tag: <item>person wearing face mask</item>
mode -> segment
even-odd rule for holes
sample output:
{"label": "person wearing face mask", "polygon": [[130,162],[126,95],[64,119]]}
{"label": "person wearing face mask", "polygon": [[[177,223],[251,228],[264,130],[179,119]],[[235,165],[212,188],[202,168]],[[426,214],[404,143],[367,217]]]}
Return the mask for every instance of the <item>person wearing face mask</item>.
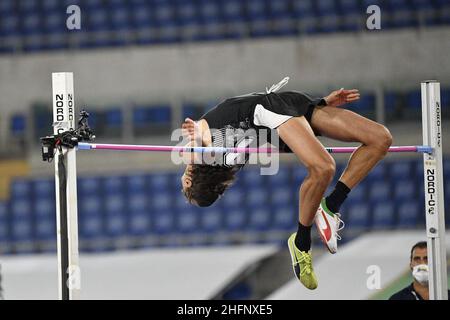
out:
{"label": "person wearing face mask", "polygon": [[[410,261],[410,268],[412,273],[413,279],[413,283],[407,287],[398,292],[391,296],[389,300],[429,300],[428,278],[429,272],[428,270],[427,243],[426,241],[422,241],[417,243],[413,246],[411,250]],[[450,297],[450,290],[449,295]]]}

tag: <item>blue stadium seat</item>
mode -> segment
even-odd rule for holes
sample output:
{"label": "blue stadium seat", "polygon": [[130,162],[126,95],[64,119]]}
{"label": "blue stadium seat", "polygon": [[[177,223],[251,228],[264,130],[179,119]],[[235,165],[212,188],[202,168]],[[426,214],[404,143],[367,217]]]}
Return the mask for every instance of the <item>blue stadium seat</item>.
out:
{"label": "blue stadium seat", "polygon": [[336,14],[328,14],[328,15],[320,17],[320,31],[323,32],[329,33],[333,32],[337,32],[341,31],[341,25],[342,21],[341,17]]}
{"label": "blue stadium seat", "polygon": [[273,0],[267,2],[268,8],[268,13],[269,17],[272,21],[273,34],[279,36],[289,36],[298,34],[297,20],[295,19],[294,14],[292,10],[290,5],[290,1],[284,0]]}
{"label": "blue stadium seat", "polygon": [[158,234],[167,234],[172,233],[175,229],[175,219],[174,212],[170,210],[159,210],[154,212],[152,216],[153,220],[153,224],[152,228],[153,232],[157,233]]}
{"label": "blue stadium seat", "polygon": [[434,2],[429,0],[412,0],[412,6],[417,9],[433,9],[436,7]]}
{"label": "blue stadium seat", "polygon": [[4,201],[0,201],[0,219],[8,219],[9,215],[9,207],[8,203]]}
{"label": "blue stadium seat", "polygon": [[[248,37],[250,33],[250,29],[245,19],[246,18],[241,18],[241,20],[235,20],[231,21],[231,20],[226,22],[226,26],[225,37],[227,39],[242,39]],[[205,108],[205,112],[206,112],[216,105],[216,102],[213,103],[209,103]]]}
{"label": "blue stadium seat", "polygon": [[[447,207],[449,203],[450,205],[450,179],[444,179],[444,182],[445,202],[447,205]],[[449,216],[449,214],[446,214],[446,216]],[[422,191],[423,193],[423,189],[422,187]]]}
{"label": "blue stadium seat", "polygon": [[150,203],[149,195],[145,193],[141,192],[135,192],[137,193],[132,192],[128,197],[128,207],[131,212],[148,212],[150,204],[152,208],[165,208],[170,205],[170,201],[167,201],[168,196],[167,198],[166,194],[154,194],[152,203]]}
{"label": "blue stadium seat", "polygon": [[184,195],[180,192],[178,190],[173,196],[172,201],[175,209],[179,211],[182,211],[190,207],[192,205],[188,203],[188,202]]}
{"label": "blue stadium seat", "polygon": [[400,100],[400,96],[398,93],[392,92],[387,92],[384,94],[384,98],[385,114],[387,119],[391,119],[395,117],[401,101]]}
{"label": "blue stadium seat", "polygon": [[0,241],[3,245],[5,244],[9,241],[10,233],[10,227],[8,221],[5,219],[1,219],[0,217]]}
{"label": "blue stadium seat", "polygon": [[41,28],[41,18],[39,14],[33,14],[35,13],[31,14],[28,14],[23,17],[22,24],[22,33],[26,35],[29,35],[39,33],[42,31]]}
{"label": "blue stadium seat", "polygon": [[[443,167],[444,175],[445,179],[449,179],[450,181],[450,159],[448,158],[444,158],[443,161]],[[424,170],[421,167],[422,171]],[[423,177],[423,172],[422,175]]]}
{"label": "blue stadium seat", "polygon": [[189,209],[184,211],[177,214],[177,228],[180,233],[192,233],[196,231],[198,231],[199,225],[199,211],[195,209],[191,208]]}
{"label": "blue stadium seat", "polygon": [[131,235],[138,236],[147,235],[151,233],[151,226],[152,222],[150,214],[145,212],[130,212],[129,217],[128,225],[129,229],[129,234]]}
{"label": "blue stadium seat", "polygon": [[104,219],[102,214],[97,212],[86,213],[84,212],[79,212],[81,213],[79,218],[78,227],[81,239],[98,239],[104,236]]}
{"label": "blue stadium seat", "polygon": [[140,107],[135,108],[133,111],[133,121],[134,125],[142,127],[148,126],[150,124],[165,124],[170,123],[171,117],[171,113],[170,106],[163,105],[165,106]]}
{"label": "blue stadium seat", "polygon": [[247,167],[240,173],[240,178],[247,187],[255,187],[262,186],[265,184],[266,180],[266,176],[260,174],[260,170],[259,168],[251,167]]}
{"label": "blue stadium seat", "polygon": [[389,165],[389,175],[392,179],[396,180],[405,179],[410,179],[413,172],[412,171],[413,165],[413,161],[405,160],[401,161],[390,162]]}
{"label": "blue stadium seat", "polygon": [[443,116],[445,117],[449,117],[450,113],[445,111],[450,108],[450,88],[441,88],[441,103],[443,111]]}
{"label": "blue stadium seat", "polygon": [[417,115],[421,114],[421,92],[419,91],[414,91],[409,93],[408,93],[406,97],[406,105],[407,109],[406,112],[411,113],[413,113],[413,115]]}
{"label": "blue stadium seat", "polygon": [[410,8],[410,1],[408,0],[390,0],[385,2],[388,6],[390,10],[395,11],[400,11],[409,10]]}
{"label": "blue stadium seat", "polygon": [[145,5],[137,5],[131,9],[131,21],[134,26],[139,29],[143,28],[147,28],[156,25],[156,21],[153,16],[153,12],[150,6],[148,6],[144,4]]}
{"label": "blue stadium seat", "polygon": [[248,190],[247,191],[247,195],[246,204],[250,209],[254,207],[254,206],[267,205],[269,199],[269,195],[266,188],[260,187],[257,188],[255,187]]}
{"label": "blue stadium seat", "polygon": [[[392,8],[390,10],[390,19],[383,25],[384,27],[393,28],[416,27],[418,24],[417,15],[407,3],[404,7],[401,6],[396,9]],[[399,0],[394,0],[395,2]]]}
{"label": "blue stadium seat", "polygon": [[348,106],[349,109],[354,111],[360,114],[368,115],[374,113],[375,111],[375,97],[373,94],[367,93],[366,94],[362,94],[360,99],[359,101],[350,103]]}
{"label": "blue stadium seat", "polygon": [[148,179],[142,174],[134,174],[126,177],[126,184],[128,192],[132,194],[134,193],[145,192],[147,191],[147,185]]}
{"label": "blue stadium seat", "polygon": [[121,214],[125,215],[128,210],[126,197],[122,194],[114,194],[110,195],[107,195],[103,198],[104,204],[105,213],[108,215],[121,215]]}
{"label": "blue stadium seat", "polygon": [[366,29],[366,20],[359,12],[357,13],[343,15],[340,25],[340,30],[348,32],[355,32]]}
{"label": "blue stadium seat", "polygon": [[394,197],[395,201],[406,201],[415,199],[417,196],[416,189],[416,184],[414,180],[404,180],[402,181],[396,181],[394,184]]}
{"label": "blue stadium seat", "polygon": [[103,178],[103,189],[105,194],[120,194],[124,192],[125,188],[125,182],[123,177],[117,176],[111,176]]}
{"label": "blue stadium seat", "polygon": [[291,172],[290,167],[289,167],[285,165],[281,165],[278,171],[275,175],[268,175],[266,179],[267,179],[267,182],[270,186],[271,187],[275,189],[279,187],[288,187],[290,184],[291,176]]}
{"label": "blue stadium seat", "polygon": [[83,6],[90,10],[96,9],[100,9],[104,8],[102,0],[87,0],[83,2]]}
{"label": "blue stadium seat", "polygon": [[37,179],[33,181],[33,194],[35,198],[35,199],[44,198],[50,198],[54,199],[55,197],[55,184],[54,179],[47,179],[43,178],[41,179]]}
{"label": "blue stadium seat", "polygon": [[121,237],[127,235],[128,223],[129,218],[123,213],[125,212],[106,212],[105,217],[105,232],[107,236],[114,237]]}
{"label": "blue stadium seat", "polygon": [[118,108],[113,108],[115,109],[110,109],[106,110],[105,117],[105,126],[108,128],[119,128],[122,126],[123,122],[123,117],[122,110]]}
{"label": "blue stadium seat", "polygon": [[338,0],[339,11],[345,15],[350,14],[359,14],[366,11],[360,6],[360,1],[356,0]]}
{"label": "blue stadium seat", "polygon": [[150,175],[148,179],[148,185],[151,191],[162,190],[170,190],[171,188],[171,177],[169,174],[165,173],[157,173],[159,174],[153,173],[155,174]]}
{"label": "blue stadium seat", "polygon": [[198,23],[198,11],[193,1],[179,0],[175,0],[175,5],[177,20],[178,24],[182,26],[187,26],[192,25]]}
{"label": "blue stadium seat", "polygon": [[292,12],[290,4],[291,4],[290,1],[286,0],[271,0],[267,2],[268,10],[268,14],[269,14],[271,18],[283,18],[281,19],[289,18],[292,16]]}
{"label": "blue stadium seat", "polygon": [[4,36],[9,36],[18,35],[20,32],[20,21],[18,16],[12,15],[11,16],[7,16],[1,17],[0,22],[0,34]]}
{"label": "blue stadium seat", "polygon": [[108,13],[104,8],[100,8],[98,9],[93,9],[89,11],[88,12],[88,21],[87,23],[89,32],[90,31],[106,31],[110,29],[110,27]]}
{"label": "blue stadium seat", "polygon": [[[42,11],[47,12],[53,11],[57,11],[62,8],[62,4],[61,1],[57,0],[41,0],[41,3]],[[64,11],[65,13],[65,10]]]}
{"label": "blue stadium seat", "polygon": [[34,236],[36,240],[40,241],[44,241],[56,239],[56,215],[50,215],[52,216],[44,217],[39,217],[39,218],[35,220],[34,229]]}
{"label": "blue stadium seat", "polygon": [[400,204],[398,208],[398,215],[397,228],[407,228],[416,227],[419,221],[419,217],[421,210],[420,210],[422,206],[419,205],[417,201],[407,201]]}
{"label": "blue stadium seat", "polygon": [[450,5],[447,0],[447,3],[441,6],[439,12],[440,12],[439,19],[440,20],[438,20],[441,25],[446,25],[450,24]]}
{"label": "blue stadium seat", "polygon": [[261,18],[254,18],[249,22],[250,30],[250,36],[255,37],[264,37],[272,35],[272,32],[271,25],[270,21],[263,17],[259,17]]}
{"label": "blue stadium seat", "polygon": [[201,31],[196,35],[192,38],[195,40],[205,41],[220,40],[225,38],[225,32],[226,30],[224,26],[221,22],[217,21],[205,21],[207,22],[203,22],[199,25]]}
{"label": "blue stadium seat", "polygon": [[220,15],[221,9],[221,1],[217,0],[198,0],[197,4],[198,6],[199,15],[202,22],[206,22],[219,23],[221,22],[221,13]]}
{"label": "blue stadium seat", "polygon": [[368,198],[371,202],[375,203],[380,202],[384,202],[382,203],[389,201],[391,198],[391,191],[390,184],[386,181],[375,181],[370,184],[369,189],[369,193]]}
{"label": "blue stadium seat", "polygon": [[246,13],[247,17],[253,20],[254,19],[258,20],[265,17],[267,13],[267,7],[265,1],[266,0],[247,0],[246,3]]}
{"label": "blue stadium seat", "polygon": [[40,218],[51,217],[55,217],[56,215],[56,203],[54,198],[46,198],[42,197],[35,200],[33,206],[33,212],[34,216]]}
{"label": "blue stadium seat", "polygon": [[364,181],[352,189],[349,195],[348,201],[362,202],[366,201],[367,196],[367,192],[368,184]]}
{"label": "blue stadium seat", "polygon": [[117,6],[115,7],[110,9],[111,29],[114,30],[128,30],[132,27],[130,19],[130,12],[129,12],[127,7],[125,6]]}
{"label": "blue stadium seat", "polygon": [[209,208],[205,210],[201,210],[200,213],[200,228],[203,232],[210,233],[215,233],[219,231],[223,228],[222,213],[221,209],[219,207],[215,207],[213,208]]}
{"label": "blue stadium seat", "polygon": [[12,181],[11,188],[11,197],[13,200],[16,199],[22,199],[29,200],[32,194],[32,187],[30,181],[23,179],[16,179]]}
{"label": "blue stadium seat", "polygon": [[30,217],[26,218],[22,217],[14,217],[9,221],[11,221],[10,228],[10,232],[9,234],[12,241],[17,242],[28,242],[33,240],[33,223],[31,218]]}
{"label": "blue stadium seat", "polygon": [[335,14],[330,14],[328,15],[323,17],[320,21],[320,31],[323,32],[329,33],[333,32],[337,32],[341,30],[341,17]]}
{"label": "blue stadium seat", "polygon": [[224,197],[221,198],[220,202],[222,206],[226,209],[234,208],[243,206],[245,194],[243,187],[239,187],[239,184],[236,184],[224,193]]}
{"label": "blue stadium seat", "polygon": [[227,210],[224,216],[225,222],[225,226],[226,230],[231,231],[240,231],[244,229],[247,223],[247,211],[241,207],[237,208],[234,208]]}
{"label": "blue stadium seat", "polygon": [[287,185],[283,187],[278,187],[271,190],[270,193],[271,200],[270,202],[273,207],[276,207],[290,204],[291,203],[296,203],[296,194],[293,193],[291,188]]}
{"label": "blue stadium seat", "polygon": [[95,194],[100,194],[102,189],[101,187],[101,183],[100,178],[92,177],[83,177],[78,179],[77,185],[78,189],[78,194],[81,196]]}
{"label": "blue stadium seat", "polygon": [[422,189],[423,188],[424,178],[424,171],[423,162],[424,161],[420,160],[416,162],[415,168],[413,168],[413,177],[418,184],[422,185]]}
{"label": "blue stadium seat", "polygon": [[21,0],[23,1],[18,1],[19,6],[18,7],[21,13],[29,13],[38,11],[40,2],[42,2],[39,0]]}
{"label": "blue stadium seat", "polygon": [[387,175],[386,173],[387,169],[387,165],[384,163],[379,163],[372,169],[366,178],[368,182],[383,180],[385,180],[385,179]]}
{"label": "blue stadium seat", "polygon": [[187,118],[188,117],[194,119],[199,118],[203,113],[203,106],[192,103],[184,103],[182,107],[182,115],[183,119]]}
{"label": "blue stadium seat", "polygon": [[373,209],[373,216],[372,227],[375,228],[390,228],[394,226],[395,218],[395,214],[394,205],[390,202],[381,202],[383,203],[376,204]]}
{"label": "blue stadium seat", "polygon": [[80,210],[80,217],[88,217],[91,215],[100,214],[104,211],[102,200],[103,199],[98,196],[94,195],[89,195],[78,199],[78,206]]}
{"label": "blue stadium seat", "polygon": [[335,0],[317,0],[316,3],[317,12],[319,16],[327,16],[327,18],[330,16],[335,15],[337,11],[336,2]]}
{"label": "blue stadium seat", "polygon": [[17,137],[18,136],[20,137],[24,135],[26,130],[26,117],[21,114],[17,114],[12,116],[10,126],[10,131],[12,135]]}
{"label": "blue stadium seat", "polygon": [[345,222],[347,230],[354,230],[365,229],[369,227],[371,222],[370,219],[370,206],[365,202],[357,202],[355,203],[345,203],[342,208],[341,212],[345,212],[343,219]]}
{"label": "blue stadium seat", "polygon": [[172,198],[173,198],[170,192],[160,191],[162,192],[155,191],[152,195],[151,203],[149,205],[152,210],[156,210],[167,209],[171,208],[172,204]]}
{"label": "blue stadium seat", "polygon": [[8,15],[15,11],[15,5],[16,0],[2,0],[4,1],[0,1],[0,15]]}
{"label": "blue stadium seat", "polygon": [[253,207],[248,209],[249,216],[248,225],[248,229],[252,231],[264,231],[269,229],[271,224],[271,214],[269,208],[266,206],[260,206],[258,207]]}
{"label": "blue stadium seat", "polygon": [[273,25],[272,26],[272,34],[278,36],[289,36],[298,35],[299,31],[298,28],[298,24],[296,19],[291,17],[279,17],[272,21]]}
{"label": "blue stadium seat", "polygon": [[8,203],[6,202],[0,201],[0,242],[4,243],[8,241],[9,239],[9,219],[10,215],[9,212]]}
{"label": "blue stadium seat", "polygon": [[307,176],[307,172],[306,168],[302,166],[297,165],[295,166],[294,167],[292,172],[293,178],[293,186],[296,190]]}
{"label": "blue stadium seat", "polygon": [[288,230],[295,229],[297,226],[298,215],[298,211],[294,205],[288,204],[277,206],[272,208],[272,229],[279,230]]}
{"label": "blue stadium seat", "polygon": [[227,22],[240,21],[244,18],[244,9],[245,5],[243,1],[239,0],[222,0],[221,3],[221,11],[222,15]]}
{"label": "blue stadium seat", "polygon": [[301,1],[293,1],[292,6],[293,4],[293,10],[296,17],[300,19],[309,18],[313,17],[315,15],[314,6],[314,2],[316,1],[310,0],[305,0]]}
{"label": "blue stadium seat", "polygon": [[158,25],[164,25],[168,23],[174,22],[175,16],[175,10],[174,6],[172,6],[170,2],[162,0],[152,0],[151,7],[153,11],[155,20],[156,21]]}
{"label": "blue stadium seat", "polygon": [[37,35],[32,35],[25,39],[23,43],[23,48],[22,48],[24,52],[34,52],[43,50],[45,48],[44,43],[44,37],[43,35],[35,34]]}

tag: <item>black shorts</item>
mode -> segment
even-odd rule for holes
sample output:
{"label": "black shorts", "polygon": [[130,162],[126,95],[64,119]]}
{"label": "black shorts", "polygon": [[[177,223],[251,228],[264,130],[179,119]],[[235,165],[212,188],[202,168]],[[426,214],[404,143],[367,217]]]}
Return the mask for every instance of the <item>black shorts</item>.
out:
{"label": "black shorts", "polygon": [[[296,92],[283,92],[267,94],[261,106],[255,108],[254,119],[256,125],[261,126],[265,126],[273,130],[286,121],[293,117],[299,117],[304,116],[310,125],[314,109],[318,106],[325,105],[325,101],[322,99],[313,99],[304,94]],[[279,149],[284,152],[293,152],[280,137],[279,144]],[[313,129],[313,131],[316,136],[320,136],[320,132]]]}

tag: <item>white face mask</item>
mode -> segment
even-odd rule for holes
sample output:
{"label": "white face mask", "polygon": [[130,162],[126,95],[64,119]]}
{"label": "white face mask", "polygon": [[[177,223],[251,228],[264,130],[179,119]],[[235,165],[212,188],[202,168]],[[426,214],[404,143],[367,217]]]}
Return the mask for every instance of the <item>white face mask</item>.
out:
{"label": "white face mask", "polygon": [[414,267],[413,268],[412,275],[416,281],[417,281],[422,285],[428,285],[428,265],[424,264],[421,264]]}

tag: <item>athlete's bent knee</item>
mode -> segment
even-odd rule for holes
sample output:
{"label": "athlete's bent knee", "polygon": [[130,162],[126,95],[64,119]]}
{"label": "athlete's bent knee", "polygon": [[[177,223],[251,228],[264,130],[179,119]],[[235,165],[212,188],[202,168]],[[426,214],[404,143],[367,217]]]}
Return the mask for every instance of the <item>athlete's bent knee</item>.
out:
{"label": "athlete's bent knee", "polygon": [[329,160],[326,160],[320,161],[309,166],[308,169],[310,175],[312,179],[317,180],[318,183],[322,183],[327,185],[330,183],[334,176],[336,169],[336,165],[334,159],[330,156]]}
{"label": "athlete's bent knee", "polygon": [[377,135],[376,139],[375,146],[382,156],[386,155],[388,151],[390,146],[392,145],[393,139],[393,138],[390,132],[385,126],[381,125],[380,125],[378,130],[377,131]]}

